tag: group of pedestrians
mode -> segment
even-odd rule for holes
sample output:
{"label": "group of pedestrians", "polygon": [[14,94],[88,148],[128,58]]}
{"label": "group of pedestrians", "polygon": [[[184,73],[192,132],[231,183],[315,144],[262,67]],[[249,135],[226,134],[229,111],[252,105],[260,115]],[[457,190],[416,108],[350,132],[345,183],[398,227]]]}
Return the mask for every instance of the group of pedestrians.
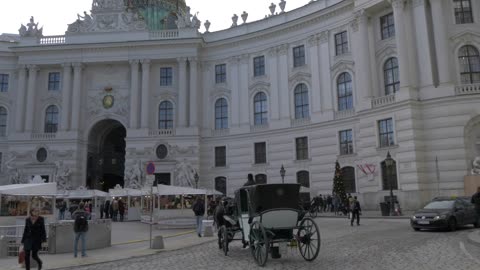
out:
{"label": "group of pedestrians", "polygon": [[112,219],[112,221],[116,222],[118,221],[123,222],[126,208],[125,203],[122,199],[122,198],[117,199],[113,199],[112,201],[108,200],[104,203],[100,205],[100,218],[103,219],[103,218],[108,219]]}

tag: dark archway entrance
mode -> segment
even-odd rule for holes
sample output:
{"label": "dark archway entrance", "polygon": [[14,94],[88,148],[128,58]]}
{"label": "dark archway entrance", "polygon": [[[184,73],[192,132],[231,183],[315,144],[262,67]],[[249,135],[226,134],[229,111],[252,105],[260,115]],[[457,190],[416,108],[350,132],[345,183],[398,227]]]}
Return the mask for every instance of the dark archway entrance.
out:
{"label": "dark archway entrance", "polygon": [[118,184],[123,187],[124,183],[125,159],[125,150],[126,144],[125,140],[126,134],[126,129],[119,121],[108,119],[110,120],[103,120],[94,125],[89,134],[88,141],[87,172],[87,188],[96,189],[106,191]]}

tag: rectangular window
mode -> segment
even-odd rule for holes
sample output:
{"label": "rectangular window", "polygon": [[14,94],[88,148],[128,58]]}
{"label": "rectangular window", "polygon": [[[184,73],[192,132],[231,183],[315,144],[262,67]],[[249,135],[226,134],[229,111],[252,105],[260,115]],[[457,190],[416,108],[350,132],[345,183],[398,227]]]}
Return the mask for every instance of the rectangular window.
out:
{"label": "rectangular window", "polygon": [[215,167],[225,167],[226,165],[226,146],[222,146],[218,147],[215,147]]}
{"label": "rectangular window", "polygon": [[348,52],[348,44],[347,31],[342,32],[337,34],[335,34],[335,41],[336,55],[339,55],[344,54]]}
{"label": "rectangular window", "polygon": [[60,73],[58,72],[50,72],[48,78],[48,90],[51,91],[56,91],[60,90]]}
{"label": "rectangular window", "polygon": [[160,86],[172,86],[173,78],[173,69],[170,67],[163,67],[165,68],[160,68]]}
{"label": "rectangular window", "polygon": [[344,130],[339,132],[340,148],[340,155],[346,155],[353,154],[353,140],[352,131],[351,129],[349,130]]}
{"label": "rectangular window", "polygon": [[217,84],[220,83],[225,83],[226,81],[226,64],[220,64],[215,66],[215,81]]}
{"label": "rectangular window", "polygon": [[308,137],[299,137],[301,138],[296,138],[296,159],[299,160],[305,160],[309,158],[308,151]]}
{"label": "rectangular window", "polygon": [[266,162],[266,143],[264,142],[254,143],[255,160],[255,164],[265,164]]}
{"label": "rectangular window", "polygon": [[473,23],[473,19],[471,1],[469,0],[454,0],[454,9],[456,24],[462,24]]}
{"label": "rectangular window", "polygon": [[383,16],[380,18],[381,28],[381,32],[382,40],[390,38],[395,36],[394,13],[391,13],[390,14]]}
{"label": "rectangular window", "polygon": [[391,146],[395,144],[394,139],[394,133],[393,122],[392,118],[382,120],[378,121],[380,147],[386,147]]}
{"label": "rectangular window", "polygon": [[260,57],[256,57],[253,59],[254,65],[254,77],[261,76],[265,75],[265,57],[263,56],[258,56]]}
{"label": "rectangular window", "polygon": [[0,92],[6,92],[8,91],[9,75],[7,74],[0,74]]}
{"label": "rectangular window", "polygon": [[293,53],[294,67],[298,67],[306,65],[305,64],[305,49],[304,45],[302,45],[293,48]]}

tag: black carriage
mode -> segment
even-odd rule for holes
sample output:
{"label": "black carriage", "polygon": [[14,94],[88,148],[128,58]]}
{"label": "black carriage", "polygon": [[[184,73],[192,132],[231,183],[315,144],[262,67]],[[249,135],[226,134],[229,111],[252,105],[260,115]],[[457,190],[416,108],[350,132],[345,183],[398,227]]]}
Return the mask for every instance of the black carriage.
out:
{"label": "black carriage", "polygon": [[[254,258],[258,265],[263,266],[266,264],[269,253],[276,248],[275,245],[282,242],[293,243],[297,245],[300,253],[305,260],[310,261],[315,260],[319,253],[321,241],[318,227],[314,220],[308,217],[304,217],[305,213],[302,209],[300,197],[300,184],[262,184],[243,187],[235,192],[235,198],[232,205],[233,210],[230,215],[224,215],[225,224],[220,227],[219,234],[219,243],[226,256],[229,250],[229,243],[234,240],[241,240],[245,247],[248,245]],[[241,234],[241,238],[235,238],[236,234]]]}

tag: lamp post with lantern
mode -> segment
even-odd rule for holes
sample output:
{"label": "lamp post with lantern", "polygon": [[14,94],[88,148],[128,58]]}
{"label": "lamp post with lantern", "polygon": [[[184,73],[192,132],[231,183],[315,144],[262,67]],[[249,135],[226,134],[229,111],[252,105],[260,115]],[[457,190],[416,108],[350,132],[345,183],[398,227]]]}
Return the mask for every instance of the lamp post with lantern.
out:
{"label": "lamp post with lantern", "polygon": [[284,183],[284,179],[286,171],[283,165],[283,163],[280,170],[280,174],[282,179],[282,184]]}
{"label": "lamp post with lantern", "polygon": [[390,192],[390,215],[391,217],[394,213],[395,208],[394,207],[393,187],[393,177],[392,179],[393,172],[392,174],[394,164],[394,160],[392,159],[390,154],[388,150],[387,155],[387,156],[384,162],[387,170],[387,175],[389,184]]}

